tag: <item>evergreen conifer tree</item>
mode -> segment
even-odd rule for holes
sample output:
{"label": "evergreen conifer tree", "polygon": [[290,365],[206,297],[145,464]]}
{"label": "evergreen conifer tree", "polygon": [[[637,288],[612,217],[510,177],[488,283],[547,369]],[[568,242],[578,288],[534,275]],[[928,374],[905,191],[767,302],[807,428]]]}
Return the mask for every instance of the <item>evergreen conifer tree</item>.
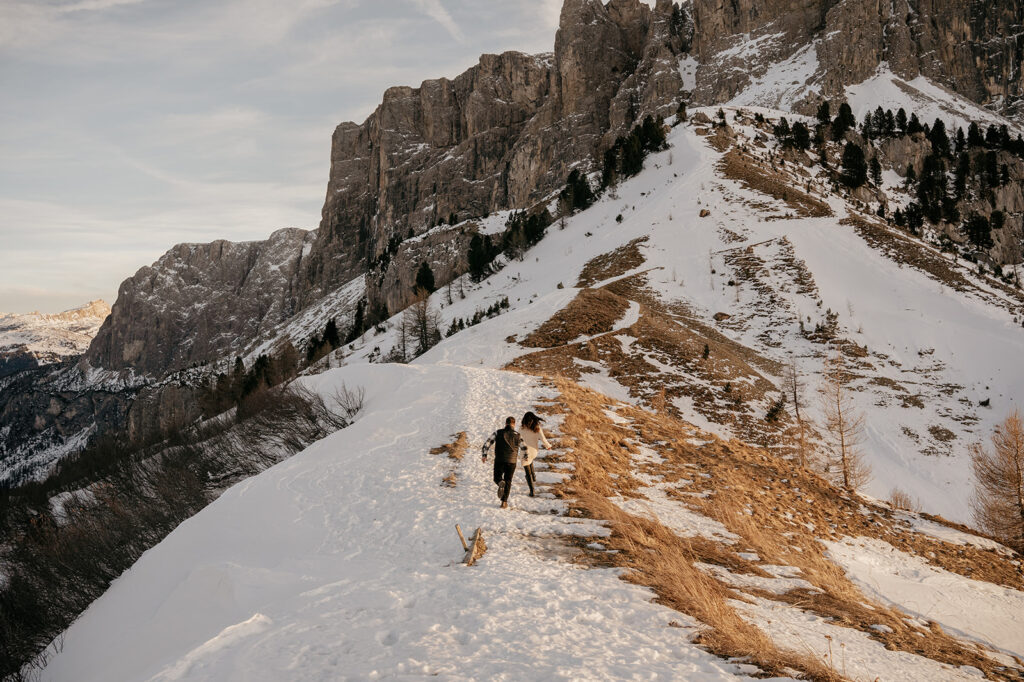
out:
{"label": "evergreen conifer tree", "polygon": [[976,122],[971,122],[968,129],[967,141],[968,147],[979,147],[984,145],[984,140],[980,128]]}
{"label": "evergreen conifer tree", "polygon": [[810,134],[806,125],[801,121],[797,121],[793,125],[791,130],[793,145],[796,149],[804,151],[810,148]]}
{"label": "evergreen conifer tree", "polygon": [[848,103],[844,102],[840,105],[837,115],[832,123],[832,138],[838,141],[842,139],[846,132],[848,130],[856,125],[856,120]]}
{"label": "evergreen conifer tree", "polygon": [[825,100],[818,107],[816,116],[818,121],[823,125],[827,125],[831,123],[831,114],[829,101]]}
{"label": "evergreen conifer tree", "polygon": [[433,293],[436,289],[434,275],[428,263],[423,261],[417,272],[415,280],[414,291],[423,291],[428,294]]}
{"label": "evergreen conifer tree", "polygon": [[868,167],[864,155],[864,153],[860,146],[854,142],[847,142],[844,148],[842,159],[842,169],[840,175],[841,181],[849,187],[854,188],[862,186],[867,180]]}
{"label": "evergreen conifer tree", "polygon": [[897,112],[895,118],[896,128],[901,136],[907,134],[908,122],[907,115],[904,109],[900,107]]}

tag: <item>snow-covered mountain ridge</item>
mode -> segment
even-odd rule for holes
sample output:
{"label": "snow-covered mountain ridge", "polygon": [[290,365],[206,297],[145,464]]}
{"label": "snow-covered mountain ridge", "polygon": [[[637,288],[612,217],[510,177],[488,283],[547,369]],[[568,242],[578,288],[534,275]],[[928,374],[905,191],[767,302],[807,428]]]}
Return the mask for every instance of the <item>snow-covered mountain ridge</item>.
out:
{"label": "snow-covered mountain ridge", "polygon": [[[672,130],[669,150],[648,157],[646,170],[548,232],[538,245],[479,284],[460,279],[450,304],[444,289],[431,296],[445,326],[508,298],[509,310],[451,335],[409,365],[367,363],[401,341],[396,318],[322,361],[338,367],[299,380],[326,395],[341,384],[367,387],[366,411],[355,424],[232,490],[150,552],[67,632],[43,679],[290,679],[302,677],[488,676],[611,679],[642,676],[724,679],[767,673],[782,678],[935,680],[1018,679],[1022,671],[1024,579],[1020,555],[966,528],[880,502],[897,486],[930,510],[965,519],[970,491],[965,444],[983,437],[999,417],[976,403],[984,384],[1010,406],[1018,399],[1021,328],[1013,319],[1020,295],[941,253],[945,271],[926,258],[928,243],[882,224],[851,197],[822,193],[825,169],[815,168],[786,195],[758,173],[737,174],[727,159],[758,135],[753,112],[727,108],[727,128],[693,122]],[[809,394],[815,389],[827,348],[815,326],[828,326],[834,310],[834,333],[849,356],[856,407],[867,415],[865,453],[875,473],[865,496],[843,493],[794,460],[787,420],[772,428],[764,420],[786,359],[795,358]],[[540,497],[526,498],[519,478],[511,511],[496,509],[489,468],[475,459],[475,448],[506,414],[530,409],[546,414],[556,448],[540,458]],[[475,568],[461,567],[453,525],[484,528],[490,550]],[[444,457],[445,447],[463,432],[470,448],[461,458]],[[770,170],[768,147],[742,158]],[[795,165],[772,176],[789,184]],[[130,656],[110,656],[129,642]]]}
{"label": "snow-covered mountain ridge", "polygon": [[27,314],[0,314],[0,377],[15,370],[14,364],[20,360],[25,366],[50,364],[71,356],[81,355],[86,351],[104,321],[110,313],[110,306],[100,299],[57,314],[44,314],[36,312]]}
{"label": "snow-covered mountain ridge", "polygon": [[[563,382],[550,383],[528,375],[420,360],[412,365],[351,365],[301,380],[327,397],[340,385],[367,387],[365,410],[354,424],[232,490],[181,526],[113,584],[60,639],[41,674],[41,680],[187,680],[376,679],[396,676],[521,679],[751,679],[769,672],[776,678],[941,680],[1012,679],[1021,672],[1023,583],[1007,550],[988,540],[876,504],[834,499],[834,490],[739,444]],[[497,509],[488,465],[477,460],[476,449],[503,414],[528,408],[545,413],[556,450],[543,453],[538,465],[539,497],[528,498],[518,478],[510,510]],[[669,586],[667,579],[720,594],[707,600],[768,636],[758,649],[738,649],[747,637]],[[483,529],[489,549],[475,567],[463,566],[454,524]],[[463,339],[457,335],[437,349],[455,353],[501,325],[494,319]],[[653,549],[690,567],[683,577],[644,560]],[[460,432],[470,442],[468,453],[438,447]],[[785,504],[786,514],[772,513],[772,505]]]}

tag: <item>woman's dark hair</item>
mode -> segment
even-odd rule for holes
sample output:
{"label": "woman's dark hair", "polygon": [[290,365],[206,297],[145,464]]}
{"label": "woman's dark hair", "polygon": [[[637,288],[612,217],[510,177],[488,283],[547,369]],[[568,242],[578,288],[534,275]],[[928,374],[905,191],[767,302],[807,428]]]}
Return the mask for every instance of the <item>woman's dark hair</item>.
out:
{"label": "woman's dark hair", "polygon": [[523,416],[521,422],[522,426],[536,432],[539,430],[540,426],[544,419],[537,416],[532,411],[528,411]]}

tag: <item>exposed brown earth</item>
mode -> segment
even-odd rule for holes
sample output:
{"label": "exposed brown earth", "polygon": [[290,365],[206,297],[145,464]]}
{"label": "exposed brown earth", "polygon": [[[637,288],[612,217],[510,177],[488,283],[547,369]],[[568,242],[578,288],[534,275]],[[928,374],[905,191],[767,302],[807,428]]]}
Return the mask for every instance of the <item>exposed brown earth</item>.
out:
{"label": "exposed brown earth", "polygon": [[[838,679],[838,672],[810,658],[777,649],[764,634],[740,619],[728,600],[750,596],[784,602],[830,619],[833,624],[862,631],[889,649],[905,651],[951,665],[972,665],[994,680],[1020,679],[1022,668],[1010,668],[988,656],[983,648],[950,637],[936,622],[922,627],[896,610],[868,600],[825,555],[820,540],[865,537],[879,539],[953,573],[1024,590],[1024,577],[1010,554],[966,545],[953,545],[913,531],[886,506],[870,503],[837,490],[817,475],[763,449],[713,437],[673,417],[615,402],[563,378],[554,381],[561,396],[547,411],[564,413],[560,446],[567,449],[563,457],[574,465],[573,476],[555,487],[556,496],[572,499],[572,513],[608,521],[612,537],[595,539],[616,552],[588,551],[585,559],[598,565],[613,565],[628,569],[625,579],[654,588],[660,602],[697,618],[708,627],[696,640],[714,653],[745,658],[771,674],[790,667],[813,679]],[[646,474],[664,481],[672,499],[719,522],[741,539],[734,543],[679,537],[657,521],[622,512],[609,498],[643,496],[643,485],[635,474]],[[701,571],[696,562],[723,567],[732,573],[767,576],[758,564],[793,565],[815,589],[798,588],[781,595],[754,588],[739,588]],[[633,458],[640,446],[661,456],[661,462]],[[756,552],[756,562],[740,557],[739,552]],[[613,409],[620,419],[613,420],[606,411]]]}
{"label": "exposed brown earth", "polygon": [[723,176],[740,182],[749,189],[766,194],[785,203],[801,217],[828,217],[833,215],[831,208],[823,202],[800,190],[796,189],[784,174],[762,167],[752,156],[741,153],[738,149],[726,147],[727,151],[719,164],[719,169]]}

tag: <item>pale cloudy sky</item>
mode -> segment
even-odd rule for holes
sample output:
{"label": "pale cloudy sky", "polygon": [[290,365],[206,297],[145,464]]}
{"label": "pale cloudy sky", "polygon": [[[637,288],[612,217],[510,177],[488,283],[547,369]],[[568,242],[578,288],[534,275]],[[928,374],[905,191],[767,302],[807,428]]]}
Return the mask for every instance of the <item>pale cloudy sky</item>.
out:
{"label": "pale cloudy sky", "polygon": [[363,120],[372,111],[386,87],[461,73],[483,52],[551,50],[561,0],[0,0],[0,312],[58,311],[101,297],[112,303],[119,283],[178,242],[261,239],[280,226],[316,228],[326,186],[331,132],[341,120]]}

